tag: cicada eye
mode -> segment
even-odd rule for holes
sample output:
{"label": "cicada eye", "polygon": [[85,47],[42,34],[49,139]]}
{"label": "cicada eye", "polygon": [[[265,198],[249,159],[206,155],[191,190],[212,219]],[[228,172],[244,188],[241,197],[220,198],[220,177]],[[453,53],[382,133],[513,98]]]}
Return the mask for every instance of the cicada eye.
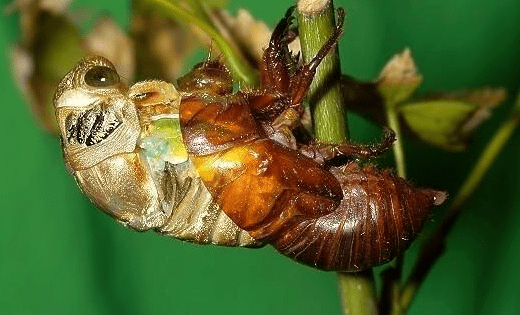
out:
{"label": "cicada eye", "polygon": [[116,71],[108,67],[102,66],[95,66],[86,72],[84,78],[86,84],[92,87],[99,88],[103,88],[112,86],[118,84],[120,80],[119,76]]}

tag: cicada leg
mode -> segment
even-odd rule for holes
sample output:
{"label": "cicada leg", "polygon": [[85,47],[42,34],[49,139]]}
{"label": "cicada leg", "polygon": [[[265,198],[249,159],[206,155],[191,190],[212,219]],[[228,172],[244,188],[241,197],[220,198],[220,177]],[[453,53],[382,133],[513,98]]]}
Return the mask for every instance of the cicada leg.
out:
{"label": "cicada leg", "polygon": [[391,129],[385,128],[385,137],[380,143],[373,145],[364,145],[347,143],[338,145],[327,144],[323,143],[315,143],[300,146],[299,152],[321,164],[327,161],[339,156],[368,158],[377,156],[382,154],[389,150],[395,140],[395,134]]}
{"label": "cicada leg", "polygon": [[292,14],[294,10],[294,7],[290,7],[287,11],[285,15],[275,28],[273,32],[268,46],[264,52],[260,65],[261,79],[261,85],[279,93],[285,94],[289,93],[290,77],[289,65],[295,63],[291,56],[287,46],[288,37],[286,35],[292,22],[293,18]]}
{"label": "cicada leg", "polygon": [[314,77],[318,66],[325,57],[335,46],[342,32],[345,14],[343,9],[338,9],[338,21],[334,30],[325,44],[321,48],[311,61],[300,69],[296,75],[291,78],[290,87],[289,87],[291,103],[294,106],[300,106],[306,96],[307,92]]}
{"label": "cicada leg", "polygon": [[292,9],[289,9],[284,17],[278,24],[273,32],[270,42],[263,55],[262,61],[260,65],[261,77],[261,86],[264,93],[249,93],[250,105],[252,113],[261,119],[272,121],[287,109],[294,108],[301,116],[302,112],[301,105],[305,97],[316,72],[318,66],[325,57],[335,46],[341,34],[344,21],[344,10],[338,9],[338,22],[336,27],[327,41],[309,63],[297,69],[296,66],[296,58],[291,55],[287,45],[293,35],[290,31],[290,27],[292,20]]}

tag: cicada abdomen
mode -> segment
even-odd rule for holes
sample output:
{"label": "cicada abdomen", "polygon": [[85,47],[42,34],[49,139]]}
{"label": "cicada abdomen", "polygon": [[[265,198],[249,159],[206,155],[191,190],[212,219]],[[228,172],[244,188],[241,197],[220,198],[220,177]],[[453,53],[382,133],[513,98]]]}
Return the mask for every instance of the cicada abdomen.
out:
{"label": "cicada abdomen", "polygon": [[342,167],[334,167],[329,170],[342,185],[343,197],[338,207],[331,213],[321,217],[308,219],[286,227],[277,233],[277,239],[272,242],[273,246],[283,254],[306,264],[325,270],[358,271],[390,261],[410,245],[429,217],[430,209],[435,205],[441,204],[445,198],[445,194],[436,190],[419,188],[411,185],[391,172],[378,170],[373,166],[369,165],[363,168],[352,162]]}

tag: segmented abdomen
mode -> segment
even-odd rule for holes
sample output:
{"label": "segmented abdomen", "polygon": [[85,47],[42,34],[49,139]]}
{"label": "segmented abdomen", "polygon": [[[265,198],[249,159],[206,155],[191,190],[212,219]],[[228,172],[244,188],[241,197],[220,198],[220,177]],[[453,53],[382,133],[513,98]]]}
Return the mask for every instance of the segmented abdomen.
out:
{"label": "segmented abdomen", "polygon": [[388,171],[379,171],[373,166],[369,165],[362,169],[356,163],[352,162],[343,167],[335,167],[330,170],[341,184],[344,196],[339,206],[330,214],[317,218],[303,221],[280,232],[277,239],[271,244],[285,255],[305,264],[325,270],[357,271],[388,262],[408,247],[429,217],[430,207],[443,203],[445,194],[436,190],[418,188],[411,185],[401,178]]}

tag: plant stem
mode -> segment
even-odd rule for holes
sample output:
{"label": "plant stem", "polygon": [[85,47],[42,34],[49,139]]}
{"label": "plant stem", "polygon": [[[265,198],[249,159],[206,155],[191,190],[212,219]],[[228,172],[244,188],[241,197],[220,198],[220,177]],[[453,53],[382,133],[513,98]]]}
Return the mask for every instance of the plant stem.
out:
{"label": "plant stem", "polygon": [[200,0],[184,0],[189,6],[192,10],[194,14],[202,20],[209,25],[214,26],[213,21],[212,23],[211,19],[204,8],[204,7]]}
{"label": "plant stem", "polygon": [[[309,91],[309,101],[313,115],[315,136],[318,141],[333,143],[341,143],[347,141],[347,124],[344,109],[342,92],[340,88],[340,72],[339,55],[337,48],[321,62]],[[298,4],[298,23],[303,61],[307,64],[327,40],[334,29],[334,9],[331,0],[315,1],[300,0]],[[377,302],[372,269],[359,273],[338,273],[343,315],[370,315],[377,314]]]}
{"label": "plant stem", "polygon": [[464,204],[474,192],[479,185],[496,158],[500,153],[507,142],[520,123],[520,93],[509,118],[503,122],[483,151],[479,159],[473,168],[458,192],[448,212],[445,216],[441,224],[428,240],[423,246],[419,257],[413,269],[410,277],[407,281],[404,287],[400,302],[401,307],[405,310],[409,307],[415,296],[420,285],[424,280],[429,271],[445,250],[447,237],[463,209]]}
{"label": "plant stem", "polygon": [[226,60],[233,74],[234,79],[247,85],[255,85],[258,81],[258,76],[255,70],[245,63],[240,56],[224,37],[211,25],[206,22],[204,18],[200,18],[180,6],[178,2],[173,0],[143,0],[160,7],[174,18],[180,20],[190,22],[197,26],[209,36],[216,44]]}
{"label": "plant stem", "polygon": [[394,142],[393,149],[394,156],[397,172],[398,175],[403,178],[406,178],[406,167],[405,158],[400,126],[398,113],[395,105],[391,104],[387,104],[386,106],[387,119],[388,127],[394,131],[396,135],[396,141]]}
{"label": "plant stem", "polygon": [[344,314],[368,315],[377,314],[377,302],[375,298],[376,293],[374,283],[373,271],[370,269],[365,271],[356,273],[338,273],[342,306]]}
{"label": "plant stem", "polygon": [[[381,313],[385,314],[390,311],[392,315],[402,314],[402,309],[399,302],[402,294],[401,278],[404,261],[403,254],[400,254],[395,260],[395,265],[387,268],[384,272],[383,277],[383,283],[381,303]],[[396,106],[398,104],[393,104],[386,102],[385,107],[388,127],[394,131],[396,136],[396,140],[393,146],[393,151],[397,174],[402,178],[407,179],[404,149],[402,139],[402,135],[398,112]]]}
{"label": "plant stem", "polygon": [[[316,139],[323,142],[334,143],[343,143],[347,138],[347,125],[346,121],[342,95],[340,87],[340,65],[338,53],[338,49],[336,48],[324,58],[317,70],[315,76],[308,93],[309,104],[311,107],[314,124],[314,131]],[[314,56],[328,39],[335,27],[334,18],[334,12],[332,1],[328,0],[318,1],[307,1],[303,0],[298,3],[298,24],[303,60],[307,64]]]}
{"label": "plant stem", "polygon": [[[454,209],[458,212],[462,204],[470,197],[482,180],[485,174],[503,148],[517,126],[519,122],[520,116],[519,105],[517,105],[514,111],[507,121],[502,124],[484,150],[475,166],[454,199],[454,201],[451,209]],[[516,102],[520,105],[520,100]]]}

